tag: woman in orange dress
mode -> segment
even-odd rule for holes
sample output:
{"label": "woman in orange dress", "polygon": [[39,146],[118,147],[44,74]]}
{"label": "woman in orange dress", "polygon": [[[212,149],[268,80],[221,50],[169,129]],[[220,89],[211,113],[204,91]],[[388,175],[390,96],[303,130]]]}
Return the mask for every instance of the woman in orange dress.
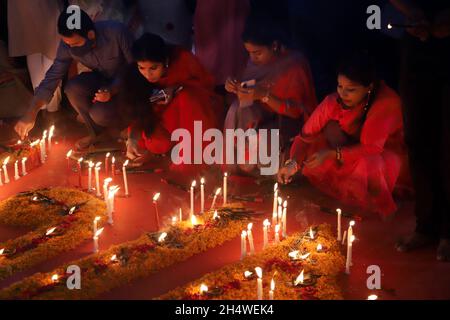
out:
{"label": "woman in orange dress", "polygon": [[315,186],[322,191],[348,204],[357,205],[367,210],[386,216],[395,212],[397,208],[392,195],[406,159],[406,151],[403,141],[403,127],[400,97],[383,82],[377,81],[373,65],[367,55],[357,54],[342,64],[339,70],[337,92],[330,95],[320,104],[304,126],[302,132],[296,139],[291,149],[291,158],[279,172],[279,182],[288,183],[296,172],[300,171]]}

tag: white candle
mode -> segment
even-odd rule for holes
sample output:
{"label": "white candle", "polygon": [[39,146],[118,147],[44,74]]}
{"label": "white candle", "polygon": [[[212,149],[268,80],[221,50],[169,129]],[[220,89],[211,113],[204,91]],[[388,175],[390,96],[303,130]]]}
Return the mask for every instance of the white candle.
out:
{"label": "white candle", "polygon": [[287,236],[287,201],[284,201],[283,206],[282,223],[282,232],[283,238],[286,238]]}
{"label": "white candle", "polygon": [[109,174],[108,170],[109,172],[109,161],[110,153],[108,152],[105,156],[105,174],[107,175]]}
{"label": "white candle", "polygon": [[355,237],[353,234],[349,239],[347,249],[346,269],[346,274],[350,274],[350,266],[353,264],[351,263],[352,257],[352,244],[355,239]]}
{"label": "white candle", "polygon": [[241,260],[245,258],[247,254],[246,245],[247,232],[246,231],[242,231],[241,236]]}
{"label": "white candle", "polygon": [[157,225],[157,229],[160,230],[159,214],[158,209],[157,202],[160,196],[160,193],[156,193],[153,197],[153,201],[155,208],[155,212]]}
{"label": "white candle", "polygon": [[194,189],[196,185],[196,181],[194,180],[191,185],[190,192],[190,216],[192,220],[192,216],[195,214],[194,201]]}
{"label": "white candle", "polygon": [[341,217],[342,213],[341,209],[336,209],[337,213],[337,241],[341,241],[342,240],[341,235]]}
{"label": "white candle", "polygon": [[112,213],[116,212],[115,211],[115,197],[116,193],[121,189],[117,186],[111,186],[108,191],[108,201],[110,202],[111,206]]}
{"label": "white candle", "polygon": [[7,184],[10,182],[7,168],[7,165],[9,161],[10,157],[8,156],[3,162],[3,166],[4,176],[5,178],[4,183]]}
{"label": "white candle", "polygon": [[273,205],[273,209],[272,214],[273,212],[272,220],[272,224],[275,225],[277,224],[277,211],[278,193],[278,183],[275,183],[274,188],[274,194]]}
{"label": "white candle", "polygon": [[210,210],[213,210],[214,209],[217,197],[220,193],[221,192],[221,188],[218,188],[215,193],[212,204]]}
{"label": "white candle", "polygon": [[227,180],[228,174],[226,173],[224,173],[223,182],[223,205],[226,205],[227,203]]}
{"label": "white candle", "polygon": [[[353,237],[353,231],[352,227],[355,225],[355,221],[350,221],[349,226],[347,233],[347,238],[348,246],[350,246],[352,245]],[[350,258],[349,263],[350,261],[350,266],[352,266],[352,262],[351,251],[350,253]]]}
{"label": "white candle", "polygon": [[275,282],[273,278],[272,277],[271,284],[271,285],[269,293],[269,300],[274,300],[274,294],[275,286]]}
{"label": "white candle", "polygon": [[111,163],[112,161],[111,169],[112,173],[111,171],[113,178],[115,175],[115,158],[113,155],[112,159]]}
{"label": "white candle", "polygon": [[16,160],[15,163],[14,168],[15,174],[14,178],[15,180],[19,180],[20,179],[19,170],[18,164],[18,160]]}
{"label": "white candle", "polygon": [[204,212],[204,203],[205,199],[204,198],[204,185],[205,181],[204,178],[201,178],[201,184],[200,188],[201,194],[201,214],[205,213]]}
{"label": "white candle", "polygon": [[129,196],[128,184],[127,177],[126,168],[129,162],[127,159],[123,165],[122,169],[123,173],[124,186],[125,190],[125,196]]}
{"label": "white candle", "polygon": [[77,163],[78,169],[79,185],[80,189],[82,186],[82,164],[83,158],[80,158]]}
{"label": "white candle", "polygon": [[67,169],[70,173],[70,158],[73,152],[73,150],[69,150],[66,155],[67,165]]}
{"label": "white candle", "polygon": [[257,298],[258,300],[262,300],[263,298],[263,294],[262,277],[262,270],[260,267],[256,267],[255,270],[258,278],[257,279]]}
{"label": "white candle", "polygon": [[99,250],[98,241],[100,234],[103,232],[104,228],[102,228],[98,230],[95,234],[93,238],[94,242],[94,253],[98,253]]}
{"label": "white candle", "polygon": [[47,130],[45,130],[43,134],[43,136],[41,140],[41,145],[42,163],[45,163],[46,157],[47,157],[46,152],[46,144],[47,134]]}
{"label": "white candle", "polygon": [[275,227],[275,242],[277,245],[280,241],[279,234],[280,226],[278,223]]}
{"label": "white candle", "polygon": [[253,223],[249,223],[247,229],[247,234],[249,242],[250,249],[250,253],[253,254],[255,253],[254,242],[253,238],[252,229]]}
{"label": "white candle", "polygon": [[264,240],[263,245],[263,249],[265,249],[268,245],[268,230],[270,226],[270,223],[268,219],[265,219],[263,223],[263,238]]}
{"label": "white candle", "polygon": [[22,157],[22,175],[25,176],[27,175],[26,167],[26,163],[27,159],[25,156],[23,159]]}
{"label": "white candle", "polygon": [[111,182],[112,182],[112,178],[106,178],[105,180],[104,178],[103,190],[103,194],[105,203],[107,200],[108,202],[108,189],[109,191],[108,187]]}
{"label": "white candle", "polygon": [[282,215],[282,203],[283,201],[281,197],[278,197],[278,207],[277,220],[277,224],[281,223]]}
{"label": "white candle", "polygon": [[92,169],[93,169],[95,164],[91,161],[89,162],[88,173],[88,192],[91,192],[92,190]]}
{"label": "white candle", "polygon": [[344,245],[346,240],[347,233],[347,229],[346,231],[344,231],[342,242],[342,245]]}
{"label": "white candle", "polygon": [[55,127],[56,126],[52,125],[49,130],[48,141],[48,145],[49,151],[51,150],[52,146],[52,139],[54,135]]}
{"label": "white candle", "polygon": [[101,165],[103,163],[99,162],[95,165],[95,171],[96,189],[96,193],[97,197],[101,197],[100,184],[99,171],[100,173]]}
{"label": "white candle", "polygon": [[96,217],[95,218],[93,222],[93,233],[95,237],[96,232],[97,234],[98,226],[98,221],[102,220],[100,219],[102,218],[98,216]]}

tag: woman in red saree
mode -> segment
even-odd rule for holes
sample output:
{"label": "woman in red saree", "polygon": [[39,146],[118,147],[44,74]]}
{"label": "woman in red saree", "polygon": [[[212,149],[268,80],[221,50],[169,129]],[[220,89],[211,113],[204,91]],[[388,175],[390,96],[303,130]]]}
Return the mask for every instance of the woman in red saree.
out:
{"label": "woman in red saree", "polygon": [[341,65],[339,72],[337,93],[331,94],[320,104],[304,126],[301,134],[296,139],[291,149],[291,157],[279,174],[279,182],[288,183],[296,172],[300,171],[315,186],[322,191],[348,204],[359,206],[367,210],[387,216],[395,212],[397,208],[392,195],[406,159],[406,150],[403,143],[403,128],[400,97],[384,83],[376,80],[374,67],[366,55],[355,55]]}
{"label": "woman in red saree", "polygon": [[[130,124],[127,146],[127,155],[137,166],[149,157],[142,157],[141,149],[148,150],[150,155],[168,153],[176,142],[171,142],[171,135],[177,129],[187,129],[194,137],[194,121],[201,121],[203,130],[217,127],[217,116],[221,110],[220,100],[214,92],[214,79],[200,64],[194,56],[188,51],[176,46],[168,46],[159,36],[147,33],[134,43],[133,52],[136,63],[124,78],[124,99],[122,99],[122,108],[123,114]],[[165,94],[165,99],[150,104],[150,98],[162,90]],[[187,167],[197,170],[189,164],[182,164],[177,166],[172,165],[172,169],[176,170]]]}

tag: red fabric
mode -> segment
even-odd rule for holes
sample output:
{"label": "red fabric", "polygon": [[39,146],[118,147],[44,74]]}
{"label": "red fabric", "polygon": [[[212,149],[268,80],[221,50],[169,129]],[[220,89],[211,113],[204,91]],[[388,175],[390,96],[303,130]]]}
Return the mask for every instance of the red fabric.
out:
{"label": "red fabric", "polygon": [[[142,132],[142,141],[139,143],[153,153],[167,153],[176,144],[170,140],[173,131],[180,128],[187,129],[191,134],[192,140],[194,137],[194,121],[201,121],[203,130],[218,127],[218,116],[221,112],[221,103],[220,99],[214,92],[214,78],[205,70],[194,56],[190,52],[177,47],[174,58],[172,59],[167,73],[157,84],[161,88],[176,86],[183,86],[183,88],[168,105],[160,107],[158,112],[161,120],[151,137],[148,137]],[[177,166],[173,165],[173,170],[187,170],[190,166],[189,170],[196,170],[202,168],[202,166],[196,165],[181,165]]]}
{"label": "red fabric", "polygon": [[[382,84],[378,93],[376,100],[369,111],[361,131],[358,144],[342,148],[343,164],[338,163],[335,159],[326,161],[320,166],[313,168],[304,168],[303,174],[317,187],[326,193],[347,203],[360,206],[365,209],[379,213],[383,215],[388,215],[396,211],[397,207],[392,197],[392,193],[398,181],[402,165],[406,164],[406,151],[403,141],[403,126],[400,99],[396,93],[384,84]],[[305,125],[302,132],[302,137],[297,137],[291,151],[291,157],[301,162],[307,157],[328,146],[322,130],[329,121],[337,121],[343,131],[350,135],[355,136],[358,132],[364,105],[348,110],[343,109],[337,101],[337,93],[327,97],[317,108]],[[304,141],[309,139],[313,139],[312,144]]]}

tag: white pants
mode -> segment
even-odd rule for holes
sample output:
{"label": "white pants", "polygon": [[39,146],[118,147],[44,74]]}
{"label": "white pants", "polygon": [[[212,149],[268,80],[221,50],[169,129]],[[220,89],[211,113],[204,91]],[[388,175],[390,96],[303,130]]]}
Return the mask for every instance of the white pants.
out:
{"label": "white pants", "polygon": [[[44,78],[46,73],[53,63],[53,60],[51,60],[44,55],[39,53],[35,54],[27,55],[27,63],[30,76],[32,84],[34,89],[36,89]],[[56,112],[60,108],[61,98],[61,86],[58,86],[55,92],[51,101],[45,106],[43,108],[50,112]]]}

